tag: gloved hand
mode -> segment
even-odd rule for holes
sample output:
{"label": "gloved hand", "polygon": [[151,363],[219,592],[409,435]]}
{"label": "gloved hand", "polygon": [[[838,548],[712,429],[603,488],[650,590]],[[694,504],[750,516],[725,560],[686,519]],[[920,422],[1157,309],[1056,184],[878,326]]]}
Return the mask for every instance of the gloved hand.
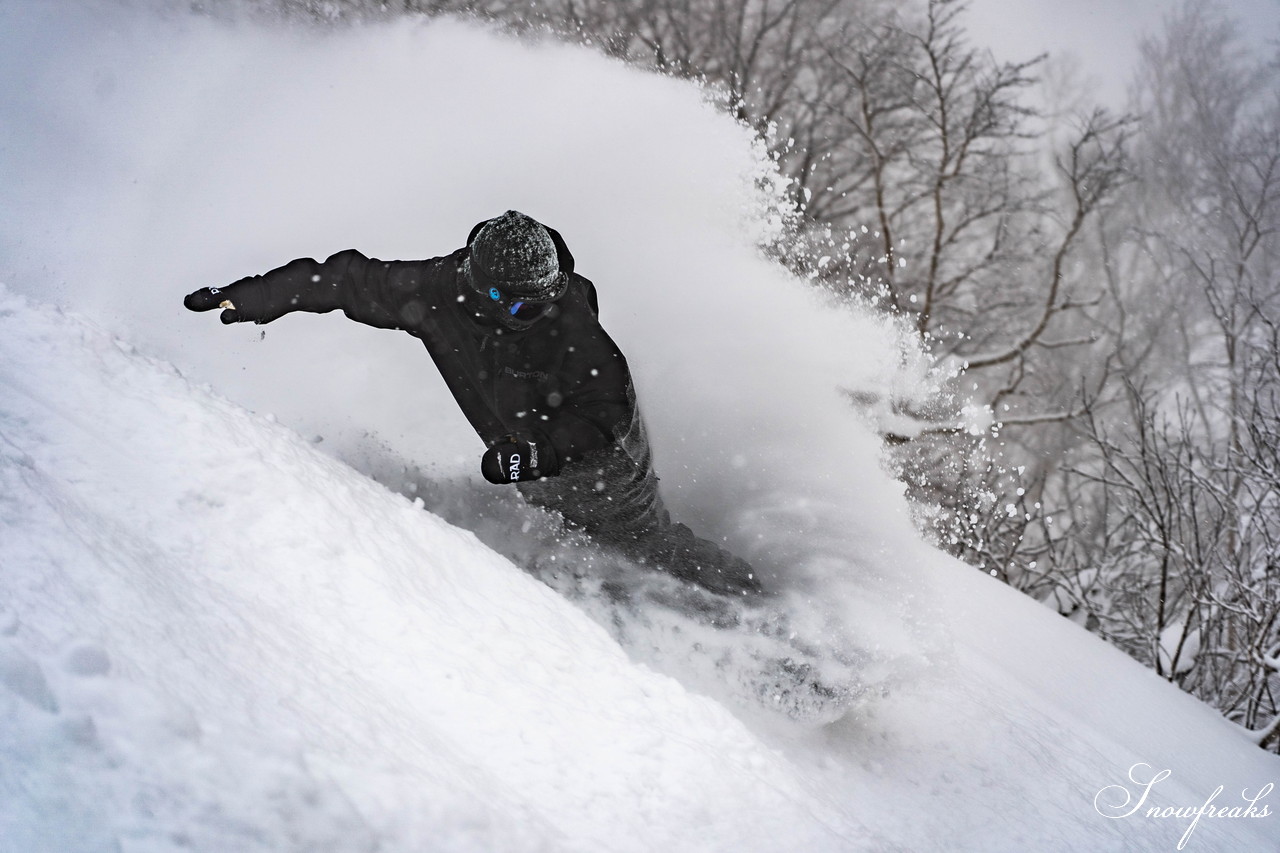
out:
{"label": "gloved hand", "polygon": [[484,454],[481,464],[481,471],[486,480],[495,484],[501,484],[538,479],[542,477],[553,476],[559,471],[554,449],[549,443],[526,436],[508,435],[499,440]]}
{"label": "gloved hand", "polygon": [[218,307],[224,309],[220,315],[221,323],[228,324],[257,319],[247,315],[243,308],[236,305],[232,298],[232,287],[224,288],[208,287],[195,291],[184,298],[184,306],[190,310],[199,312],[208,311]]}

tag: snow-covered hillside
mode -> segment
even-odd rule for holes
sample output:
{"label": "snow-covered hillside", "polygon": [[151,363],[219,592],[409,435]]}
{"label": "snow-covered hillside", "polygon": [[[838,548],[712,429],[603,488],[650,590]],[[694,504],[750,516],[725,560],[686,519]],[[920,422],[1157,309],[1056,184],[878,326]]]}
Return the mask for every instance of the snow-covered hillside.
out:
{"label": "snow-covered hillside", "polygon": [[[0,850],[1173,850],[1193,819],[1145,817],[1147,806],[1217,806],[1241,806],[1241,816],[1200,819],[1186,849],[1274,850],[1280,816],[1243,817],[1244,806],[1280,777],[1280,766],[1212,712],[1068,622],[917,541],[898,487],[880,468],[875,435],[845,406],[840,390],[925,394],[929,378],[888,322],[827,309],[753,251],[776,224],[767,172],[747,136],[685,85],[636,73],[580,49],[519,44],[460,23],[399,24],[320,34],[121,7],[20,1],[0,5],[0,186],[0,597]],[[618,624],[591,596],[561,596],[523,568],[543,558],[540,519],[476,484],[478,445],[417,342],[325,315],[231,329],[180,309],[184,292],[350,245],[381,257],[424,257],[454,249],[474,222],[514,206],[557,226],[600,289],[604,322],[631,360],[675,514],[783,577],[780,603],[800,633],[861,655],[870,696],[839,723],[814,728],[772,713],[695,664],[717,640],[679,622]],[[1137,780],[1170,770],[1131,817],[1117,786],[1139,796]]]}

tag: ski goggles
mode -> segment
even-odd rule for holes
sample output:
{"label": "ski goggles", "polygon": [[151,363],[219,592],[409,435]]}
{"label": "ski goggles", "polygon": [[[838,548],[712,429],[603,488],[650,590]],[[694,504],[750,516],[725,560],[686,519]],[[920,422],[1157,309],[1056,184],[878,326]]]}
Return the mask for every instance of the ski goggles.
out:
{"label": "ski goggles", "polygon": [[506,314],[522,322],[530,322],[543,316],[552,306],[554,300],[546,301],[535,301],[524,299],[506,294],[497,287],[491,286],[486,291],[488,298],[492,301]]}

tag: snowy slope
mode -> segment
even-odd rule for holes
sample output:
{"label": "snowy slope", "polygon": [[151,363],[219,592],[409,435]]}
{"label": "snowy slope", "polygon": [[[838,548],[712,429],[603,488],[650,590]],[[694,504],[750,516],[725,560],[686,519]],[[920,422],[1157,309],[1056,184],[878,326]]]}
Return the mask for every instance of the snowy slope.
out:
{"label": "snowy slope", "polygon": [[[801,777],[753,739],[729,711],[629,662],[615,642],[546,587],[527,577],[464,533],[316,452],[289,431],[190,386],[176,373],[75,322],[5,299],[3,449],[6,608],[17,627],[6,647],[6,672],[25,672],[43,657],[50,693],[34,674],[6,675],[6,719],[19,721],[5,752],[5,792],[30,795],[3,798],[20,835],[23,818],[37,816],[37,839],[59,823],[61,803],[93,811],[86,841],[107,828],[159,843],[170,830],[186,832],[211,849],[281,848],[294,835],[317,831],[344,850],[380,837],[395,849],[414,849],[424,838],[445,848],[523,849],[539,845],[644,849],[677,842],[691,827],[710,820],[724,844],[749,846],[752,838],[782,837],[829,847],[833,835],[811,817]],[[739,802],[757,817],[719,822],[705,812],[716,802]],[[139,808],[135,791],[161,802]],[[139,691],[146,717],[130,709]]]}
{"label": "snowy slope", "polygon": [[[667,676],[633,664],[610,636],[570,604],[461,531],[318,452],[295,432],[239,408],[86,323],[6,295],[0,307],[1,473],[5,609],[0,671],[3,850],[105,850],[114,836],[130,849],[228,849],[863,849],[1121,849],[1175,842],[1185,827],[1171,822],[1107,821],[1093,811],[1092,796],[1140,761],[1175,770],[1158,803],[1200,804],[1216,784],[1257,790],[1276,773],[1275,761],[1246,743],[1209,711],[1050,612],[908,542],[893,557],[927,562],[926,577],[959,607],[947,629],[957,644],[895,692],[826,729],[810,730],[697,695]],[[1198,831],[1210,849],[1265,849],[1273,824],[1215,823]]]}
{"label": "snowy slope", "polygon": [[[1280,763],[1250,745],[1212,712],[1054,614],[922,545],[911,532],[897,486],[879,470],[875,437],[846,410],[837,387],[899,393],[926,385],[916,360],[882,321],[823,309],[751,250],[772,225],[761,165],[746,136],[682,85],[637,74],[576,49],[522,46],[458,24],[384,26],[326,35],[89,6],[16,2],[0,7],[0,66],[13,84],[0,97],[0,175],[10,200],[0,217],[0,475],[0,850],[523,850],[1174,849],[1191,818],[1107,818],[1098,812],[1136,762],[1173,772],[1150,795],[1156,805],[1199,806],[1222,784],[1217,805],[1238,805],[1280,777]],[[475,442],[416,342],[323,316],[233,330],[180,310],[181,294],[290,259],[358,246],[373,255],[411,257],[449,251],[476,219],[516,206],[559,226],[601,291],[605,320],[636,369],[663,476],[679,515],[786,577],[783,601],[798,625],[876,653],[877,685],[890,689],[829,728],[801,727],[724,692],[679,661],[680,638],[609,634],[589,602],[568,602],[496,552],[520,557],[524,536],[475,511]],[[1279,817],[1202,819],[1187,849],[1275,850]],[[401,490],[423,485],[433,513],[372,481],[374,472]]]}

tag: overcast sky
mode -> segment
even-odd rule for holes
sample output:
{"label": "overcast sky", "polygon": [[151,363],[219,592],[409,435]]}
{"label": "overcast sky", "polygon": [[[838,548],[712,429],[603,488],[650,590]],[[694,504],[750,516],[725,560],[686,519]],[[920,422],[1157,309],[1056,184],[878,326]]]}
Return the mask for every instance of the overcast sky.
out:
{"label": "overcast sky", "polygon": [[[1176,0],[969,0],[968,30],[975,43],[987,43],[1001,60],[1025,60],[1045,51],[1057,56],[1068,52],[1080,60],[1084,72],[1097,87],[1097,95],[1109,106],[1121,108],[1128,79],[1136,61],[1138,40],[1142,35],[1157,32],[1164,16],[1178,5]],[[1261,46],[1280,37],[1280,0],[1219,0],[1239,20],[1246,38]]]}

